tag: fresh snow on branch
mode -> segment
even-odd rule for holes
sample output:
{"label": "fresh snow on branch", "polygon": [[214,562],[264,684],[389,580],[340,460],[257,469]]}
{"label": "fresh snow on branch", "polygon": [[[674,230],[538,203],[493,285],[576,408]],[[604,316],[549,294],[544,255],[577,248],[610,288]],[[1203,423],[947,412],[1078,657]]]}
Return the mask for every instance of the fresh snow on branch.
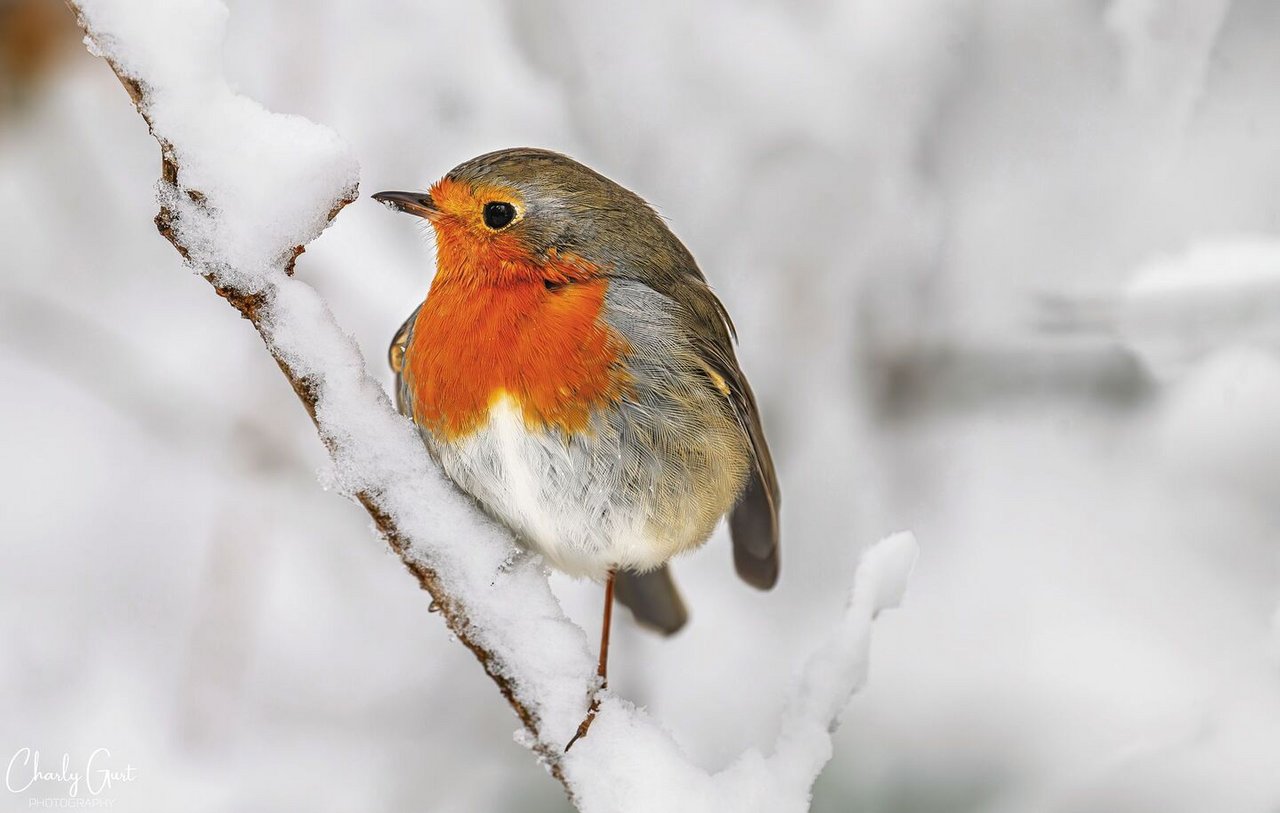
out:
{"label": "fresh snow on branch", "polygon": [[690,764],[670,737],[641,710],[616,697],[607,697],[587,740],[595,740],[591,747],[571,751],[565,770],[574,790],[590,789],[577,795],[581,811],[756,811],[778,813],[807,810],[813,781],[832,756],[832,739],[841,711],[867,678],[871,623],[880,611],[898,606],[917,555],[917,544],[912,533],[893,534],[872,547],[862,555],[848,608],[805,666],[784,712],[774,752],[769,756],[750,749],[725,770],[711,775]]}
{"label": "fresh snow on branch", "polygon": [[1280,347],[1280,332],[1274,316],[1280,311],[1280,240],[1264,235],[1235,235],[1195,241],[1182,252],[1152,257],[1136,268],[1122,287],[1090,296],[1049,295],[1043,303],[1047,326],[1062,332],[1114,336],[1142,362],[1147,371],[1160,382],[1174,381],[1220,351],[1234,347],[1249,346],[1273,352]]}
{"label": "fresh snow on branch", "polygon": [[725,771],[713,775],[690,763],[673,741],[644,711],[608,693],[589,737],[567,755],[561,751],[584,714],[594,682],[594,658],[585,633],[567,619],[550,590],[545,571],[532,556],[513,561],[510,535],[480,515],[435,469],[412,426],[395,412],[358,350],[313,288],[292,276],[294,258],[356,194],[359,167],[350,149],[333,131],[298,117],[275,114],[230,89],[219,66],[227,9],[215,0],[77,0],[90,50],[106,58],[122,79],[161,145],[165,165],[157,224],[194,267],[253,323],[310,412],[333,459],[336,485],[368,508],[379,529],[434,600],[451,629],[475,652],[526,725],[520,739],[537,752],[583,810],[805,810],[814,778],[831,756],[831,732],[844,705],[866,678],[871,619],[900,600],[916,549],[909,533],[889,537],[864,556],[848,611],[809,661],[783,714],[780,737],[773,755],[749,751]]}

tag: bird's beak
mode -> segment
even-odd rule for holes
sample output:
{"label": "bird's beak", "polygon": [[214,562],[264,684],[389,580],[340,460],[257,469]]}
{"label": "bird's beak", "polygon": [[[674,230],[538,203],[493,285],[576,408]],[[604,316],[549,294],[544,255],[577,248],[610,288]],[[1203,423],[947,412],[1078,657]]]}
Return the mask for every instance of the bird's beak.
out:
{"label": "bird's beak", "polygon": [[383,203],[393,210],[410,214],[421,217],[428,218],[439,211],[435,206],[429,193],[420,192],[385,191],[372,195],[373,199]]}

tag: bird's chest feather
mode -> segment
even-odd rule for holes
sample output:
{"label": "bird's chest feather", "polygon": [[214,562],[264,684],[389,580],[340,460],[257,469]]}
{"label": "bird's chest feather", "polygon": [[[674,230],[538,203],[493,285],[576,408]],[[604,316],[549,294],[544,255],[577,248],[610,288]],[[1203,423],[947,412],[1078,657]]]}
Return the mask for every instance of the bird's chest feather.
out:
{"label": "bird's chest feather", "polygon": [[622,358],[628,350],[626,341],[600,319],[608,280],[594,279],[550,289],[540,280],[481,285],[447,281],[434,285],[416,321],[406,356],[406,371],[416,422],[443,443],[465,438],[488,423],[492,408],[501,401],[517,407],[529,431],[561,430],[568,435],[588,430],[591,413],[620,399],[629,385]]}

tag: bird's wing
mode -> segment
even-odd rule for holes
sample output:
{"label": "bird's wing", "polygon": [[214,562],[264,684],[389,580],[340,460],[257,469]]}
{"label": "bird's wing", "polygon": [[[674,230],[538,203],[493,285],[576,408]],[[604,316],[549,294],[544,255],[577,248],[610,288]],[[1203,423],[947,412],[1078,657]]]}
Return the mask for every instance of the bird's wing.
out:
{"label": "bird's wing", "polygon": [[412,401],[407,391],[407,383],[403,374],[405,357],[412,334],[412,330],[421,306],[420,304],[411,314],[394,335],[388,350],[388,362],[395,376],[394,387],[394,395],[397,409],[401,414],[413,420]]}
{"label": "bird's wing", "polygon": [[[721,391],[726,394],[738,422],[751,440],[752,458],[748,481],[743,493],[729,517],[734,553],[735,567],[740,577],[758,589],[771,589],[779,576],[779,524],[780,492],[775,469],[764,433],[756,400],[748,382],[737,362],[726,332],[722,331],[712,347],[707,348],[706,359],[725,384]],[[704,289],[722,315],[726,326],[730,325],[723,306],[709,289]]]}
{"label": "bird's wing", "polygon": [[780,494],[775,468],[765,439],[754,395],[740,371],[732,399],[737,417],[752,438],[753,466],[745,489],[729,518],[734,547],[735,568],[742,578],[759,589],[770,589],[775,585],[779,574],[779,522]]}
{"label": "bird's wing", "polygon": [[742,495],[729,516],[736,572],[747,582],[758,589],[772,589],[779,575],[779,525],[780,491],[774,466],[764,433],[755,397],[737,361],[732,344],[736,334],[727,310],[697,271],[644,280],[646,285],[681,305],[679,319],[694,342],[713,386],[724,395],[737,422],[750,441],[752,456],[749,480]]}

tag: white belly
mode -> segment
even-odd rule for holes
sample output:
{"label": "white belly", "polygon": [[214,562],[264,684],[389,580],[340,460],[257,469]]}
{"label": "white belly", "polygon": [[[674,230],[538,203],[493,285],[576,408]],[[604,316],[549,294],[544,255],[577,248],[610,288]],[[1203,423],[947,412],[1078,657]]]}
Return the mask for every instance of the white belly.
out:
{"label": "white belly", "polygon": [[611,568],[648,570],[659,566],[677,552],[702,542],[701,538],[673,539],[656,531],[652,491],[625,468],[619,439],[605,431],[590,438],[565,439],[559,432],[528,432],[519,406],[505,396],[492,406],[487,424],[467,438],[448,444],[433,444],[433,450],[448,475],[492,514],[515,531],[523,544],[542,554],[554,567],[574,576],[602,579]]}

